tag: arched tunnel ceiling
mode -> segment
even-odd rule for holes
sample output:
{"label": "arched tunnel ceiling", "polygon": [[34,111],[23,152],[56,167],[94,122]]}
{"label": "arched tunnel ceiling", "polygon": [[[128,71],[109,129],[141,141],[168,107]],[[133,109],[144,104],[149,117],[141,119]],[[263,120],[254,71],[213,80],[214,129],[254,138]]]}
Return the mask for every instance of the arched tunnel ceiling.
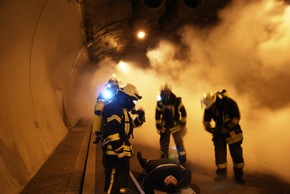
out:
{"label": "arched tunnel ceiling", "polygon": [[[81,0],[83,12],[83,24],[86,34],[86,44],[90,58],[92,62],[97,62],[107,57],[117,61],[121,59],[125,59],[130,56],[137,56],[139,60],[143,58],[142,63],[146,65],[146,50],[156,44],[161,37],[174,41],[178,41],[177,30],[185,24],[190,24],[198,27],[202,27],[214,24],[217,20],[217,11],[229,4],[230,0],[116,0]],[[135,35],[135,31],[140,27],[144,27],[148,35],[145,40],[138,40]]]}

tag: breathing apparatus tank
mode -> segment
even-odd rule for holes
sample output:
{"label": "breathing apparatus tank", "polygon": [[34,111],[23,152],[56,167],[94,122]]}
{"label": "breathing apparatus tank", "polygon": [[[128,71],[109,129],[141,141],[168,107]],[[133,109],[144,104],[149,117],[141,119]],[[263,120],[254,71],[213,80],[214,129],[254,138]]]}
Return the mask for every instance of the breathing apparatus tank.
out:
{"label": "breathing apparatus tank", "polygon": [[105,101],[101,100],[97,100],[96,105],[95,103],[94,117],[92,130],[96,133],[101,133],[102,116],[103,109],[105,105]]}

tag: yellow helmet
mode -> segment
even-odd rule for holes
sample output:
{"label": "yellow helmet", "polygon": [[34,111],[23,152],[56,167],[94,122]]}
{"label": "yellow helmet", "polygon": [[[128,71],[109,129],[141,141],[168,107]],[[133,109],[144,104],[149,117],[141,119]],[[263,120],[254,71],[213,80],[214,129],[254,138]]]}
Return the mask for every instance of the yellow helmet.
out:
{"label": "yellow helmet", "polygon": [[162,85],[160,87],[160,91],[164,91],[167,90],[171,91],[172,89],[171,85],[167,83],[162,83]]}
{"label": "yellow helmet", "polygon": [[201,100],[202,107],[205,107],[205,109],[209,109],[212,105],[213,104],[215,103],[216,99],[216,93],[208,92],[204,94]]}

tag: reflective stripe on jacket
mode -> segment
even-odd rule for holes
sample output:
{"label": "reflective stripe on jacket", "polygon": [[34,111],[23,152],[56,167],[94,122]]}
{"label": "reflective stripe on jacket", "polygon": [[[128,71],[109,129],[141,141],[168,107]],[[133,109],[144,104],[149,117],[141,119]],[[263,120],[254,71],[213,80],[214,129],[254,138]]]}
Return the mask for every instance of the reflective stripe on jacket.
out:
{"label": "reflective stripe on jacket", "polygon": [[132,156],[132,149],[131,145],[129,141],[130,135],[133,131],[133,121],[128,111],[119,104],[118,105],[118,101],[113,101],[105,105],[103,113],[103,130],[104,140],[103,145],[105,149],[105,153],[108,155],[117,155],[121,153],[123,155],[128,156]]}

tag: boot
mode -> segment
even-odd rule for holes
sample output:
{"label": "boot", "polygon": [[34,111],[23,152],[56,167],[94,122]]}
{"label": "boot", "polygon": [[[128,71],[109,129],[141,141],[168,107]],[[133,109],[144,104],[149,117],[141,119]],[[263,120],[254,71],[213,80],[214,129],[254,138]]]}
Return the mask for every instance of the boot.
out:
{"label": "boot", "polygon": [[160,158],[168,158],[168,153],[164,153],[163,151],[160,151],[160,155],[161,153]]}
{"label": "boot", "polygon": [[226,179],[227,175],[227,168],[218,168],[216,171],[216,178],[215,176],[214,180],[219,181]]}
{"label": "boot", "polygon": [[186,160],[186,155],[178,155],[178,159],[180,163],[180,165],[184,166],[185,168]]}
{"label": "boot", "polygon": [[234,170],[235,180],[239,183],[244,184],[245,182],[245,180],[243,178],[243,168],[234,168]]}

